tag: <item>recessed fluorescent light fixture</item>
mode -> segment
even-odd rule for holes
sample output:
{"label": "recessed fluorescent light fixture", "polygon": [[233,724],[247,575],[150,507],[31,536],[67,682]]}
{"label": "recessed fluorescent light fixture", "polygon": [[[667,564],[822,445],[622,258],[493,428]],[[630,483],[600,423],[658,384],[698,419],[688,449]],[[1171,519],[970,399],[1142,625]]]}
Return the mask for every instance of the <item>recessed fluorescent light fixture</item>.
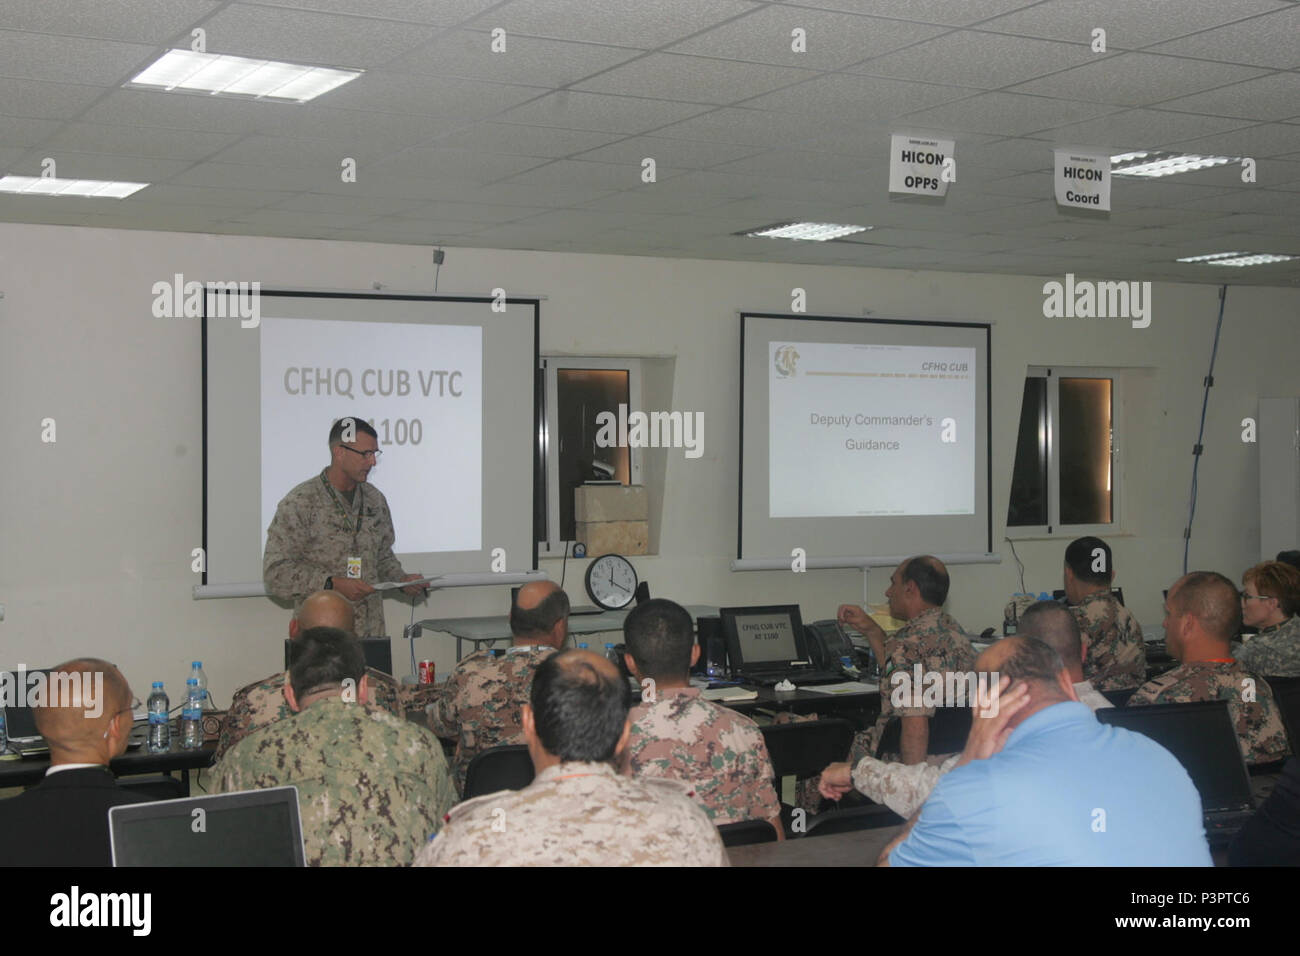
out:
{"label": "recessed fluorescent light fixture", "polygon": [[68,196],[124,199],[149,185],[148,183],[68,179],[7,175],[0,179],[0,192],[30,195]]}
{"label": "recessed fluorescent light fixture", "polygon": [[869,230],[871,226],[848,225],[808,222],[787,222],[736,234],[751,237],[782,238],[797,240],[826,241]]}
{"label": "recessed fluorescent light fixture", "polygon": [[213,95],[261,99],[277,102],[304,103],[361,76],[364,71],[299,65],[283,62],[177,49],[172,49],[129,81],[125,87],[168,91],[205,92]]}
{"label": "recessed fluorescent light fixture", "polygon": [[1186,263],[1199,263],[1208,265],[1241,267],[1274,263],[1293,260],[1296,256],[1276,254],[1264,254],[1233,251],[1192,257],[1182,258],[1175,261]]}
{"label": "recessed fluorescent light fixture", "polygon": [[1116,175],[1155,178],[1224,165],[1240,161],[1239,157],[1204,156],[1169,152],[1154,151],[1150,152],[1134,152],[1111,156],[1111,174]]}

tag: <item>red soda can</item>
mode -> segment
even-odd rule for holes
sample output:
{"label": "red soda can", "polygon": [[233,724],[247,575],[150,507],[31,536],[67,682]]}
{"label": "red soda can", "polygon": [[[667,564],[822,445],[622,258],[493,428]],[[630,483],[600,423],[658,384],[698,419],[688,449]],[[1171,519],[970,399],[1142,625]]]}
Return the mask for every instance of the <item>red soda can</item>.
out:
{"label": "red soda can", "polygon": [[431,684],[435,683],[435,664],[433,660],[423,660],[418,663],[418,680],[420,684]]}

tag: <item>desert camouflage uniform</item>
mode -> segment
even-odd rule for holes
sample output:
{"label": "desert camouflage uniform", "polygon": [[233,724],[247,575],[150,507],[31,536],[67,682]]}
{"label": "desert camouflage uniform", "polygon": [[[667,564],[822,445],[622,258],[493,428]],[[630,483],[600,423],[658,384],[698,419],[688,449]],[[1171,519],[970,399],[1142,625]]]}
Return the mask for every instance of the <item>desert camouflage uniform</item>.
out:
{"label": "desert camouflage uniform", "polygon": [[[863,757],[852,769],[852,779],[854,788],[875,802],[883,804],[904,818],[910,817],[926,800],[942,775],[953,769],[960,758],[959,754],[944,759],[941,763],[925,762],[913,765],[884,761],[871,757]],[[1079,700],[1094,711],[1114,706],[1092,688],[1089,682],[1084,681],[1073,685]]]}
{"label": "desert camouflage uniform", "polygon": [[[1265,681],[1235,662],[1202,661],[1185,663],[1143,685],[1128,701],[1128,706],[1181,703],[1210,700],[1226,700],[1246,764],[1267,763],[1285,757],[1288,751],[1287,738],[1271,690]],[[1256,700],[1243,702],[1242,693],[1247,679],[1252,682]]]}
{"label": "desert camouflage uniform", "polygon": [[539,664],[555,651],[549,646],[514,646],[503,651],[481,650],[463,659],[442,687],[437,700],[428,707],[428,725],[438,737],[457,740],[453,765],[455,785],[458,793],[463,793],[466,769],[474,756],[483,751],[498,746],[522,743],[522,705],[528,702],[533,674]]}
{"label": "desert camouflage uniform", "polygon": [[1263,629],[1238,647],[1234,654],[1235,659],[1244,667],[1258,674],[1268,677],[1300,677],[1300,615],[1295,615],[1276,625]]}
{"label": "desert camouflage uniform", "polygon": [[[285,671],[246,686],[235,692],[223,722],[214,760],[220,760],[232,746],[255,731],[292,715],[284,694],[287,678]],[[393,677],[371,668],[366,668],[372,703],[399,717],[405,716],[401,701],[402,689]]]}
{"label": "desert camouflage uniform", "polygon": [[[296,486],[280,502],[268,531],[264,562],[264,584],[271,597],[294,602],[295,614],[307,596],[325,587],[326,577],[346,578],[349,556],[361,557],[361,580],[369,584],[400,580],[406,573],[392,551],[395,538],[392,517],[384,495],[369,482],[357,485],[351,505],[342,494],[328,486],[325,468],[320,475]],[[353,604],[355,616],[354,633],[359,637],[387,635],[383,607],[383,592],[376,592]],[[357,512],[364,507],[360,530],[356,532]],[[346,520],[338,505],[348,514]]]}
{"label": "desert camouflage uniform", "polygon": [[630,711],[631,732],[621,765],[622,772],[641,778],[664,777],[685,781],[694,788],[696,800],[716,825],[753,819],[779,820],[780,808],[774,786],[774,772],[762,734],[751,719],[703,698],[698,688],[659,689],[656,703],[641,703]]}
{"label": "desert camouflage uniform", "polygon": [[304,842],[308,865],[409,865],[425,841],[442,826],[443,818],[455,801],[445,759],[437,740],[425,729],[368,704],[352,703],[333,697],[319,700],[300,713],[260,730],[234,746],[215,768],[219,793],[291,785],[298,787]]}
{"label": "desert camouflage uniform", "polygon": [[1146,655],[1141,627],[1130,612],[1108,591],[1100,591],[1086,596],[1071,609],[1087,642],[1082,674],[1099,692],[1136,688],[1146,680]]}
{"label": "desert camouflage uniform", "polygon": [[619,775],[609,763],[567,762],[544,769],[529,786],[519,791],[503,791],[467,801],[452,808],[443,831],[418,854],[416,866],[728,866],[728,858],[716,828],[691,797],[685,783],[659,778],[632,778]]}
{"label": "desert camouflage uniform", "polygon": [[[849,760],[854,763],[863,756],[874,756],[885,728],[893,717],[919,716],[934,717],[935,707],[894,707],[892,698],[895,687],[891,679],[892,673],[901,672],[913,679],[916,665],[920,664],[923,673],[973,672],[976,653],[957,622],[940,608],[929,608],[911,620],[885,642],[880,681],[881,712],[874,726],[868,730],[857,733]],[[918,695],[922,688],[913,688]]]}

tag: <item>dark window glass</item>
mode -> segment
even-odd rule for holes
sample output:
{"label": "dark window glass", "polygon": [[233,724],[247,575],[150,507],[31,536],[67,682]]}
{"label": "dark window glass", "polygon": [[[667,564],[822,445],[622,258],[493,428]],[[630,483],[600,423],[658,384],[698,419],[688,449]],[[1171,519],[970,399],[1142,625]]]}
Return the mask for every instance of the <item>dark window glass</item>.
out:
{"label": "dark window glass", "polygon": [[630,485],[630,460],[628,447],[597,447],[596,440],[599,429],[596,415],[609,411],[617,420],[619,405],[629,404],[629,371],[623,370],[572,369],[559,368],[557,372],[557,435],[560,500],[560,538],[569,542],[575,538],[574,489],[586,481],[612,479]]}
{"label": "dark window glass", "polygon": [[1048,522],[1048,470],[1047,447],[1048,424],[1047,379],[1034,377],[1025,380],[1007,520],[1008,526],[1045,526]]}
{"label": "dark window glass", "polygon": [[1059,382],[1060,514],[1061,524],[1108,524],[1113,521],[1112,490],[1112,383],[1111,379],[1061,378]]}

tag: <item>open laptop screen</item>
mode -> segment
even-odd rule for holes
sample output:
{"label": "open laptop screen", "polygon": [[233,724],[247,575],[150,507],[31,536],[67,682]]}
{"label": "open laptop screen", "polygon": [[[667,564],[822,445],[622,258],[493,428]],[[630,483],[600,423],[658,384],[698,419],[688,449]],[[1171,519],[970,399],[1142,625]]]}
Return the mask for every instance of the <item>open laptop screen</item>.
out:
{"label": "open laptop screen", "polygon": [[39,737],[39,733],[35,721],[35,715],[28,703],[34,687],[33,675],[49,675],[47,669],[4,672],[0,677],[0,702],[3,706],[5,716],[7,737],[14,740],[21,740]]}
{"label": "open laptop screen", "polygon": [[798,605],[719,609],[723,629],[733,653],[733,665],[774,664],[785,664],[802,658],[802,622]]}
{"label": "open laptop screen", "polygon": [[290,786],[184,799],[115,806],[108,813],[114,866],[253,866],[290,867],[305,866],[297,788]]}
{"label": "open laptop screen", "polygon": [[1227,710],[1227,701],[1216,700],[1187,703],[1111,708],[1095,712],[1099,721],[1145,735],[1163,746],[1181,762],[1200,794],[1205,811],[1232,810],[1247,808],[1254,805],[1250,785],[1238,741]]}

